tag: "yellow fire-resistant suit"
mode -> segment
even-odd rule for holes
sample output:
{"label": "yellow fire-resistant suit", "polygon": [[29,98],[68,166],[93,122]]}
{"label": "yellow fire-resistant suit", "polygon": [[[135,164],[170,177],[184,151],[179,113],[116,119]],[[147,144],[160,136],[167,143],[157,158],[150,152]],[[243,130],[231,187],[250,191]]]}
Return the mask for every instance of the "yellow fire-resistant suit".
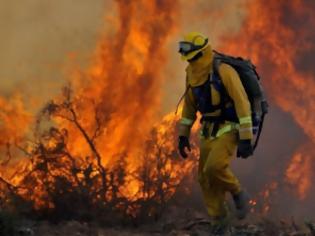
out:
{"label": "yellow fire-resistant suit", "polygon": [[[252,139],[252,125],[250,104],[246,93],[237,73],[231,66],[222,63],[219,67],[218,72],[228,95],[233,101],[239,123],[235,123],[226,121],[220,125],[216,137],[206,137],[201,135],[200,153],[198,179],[201,186],[208,213],[212,217],[223,217],[227,214],[225,204],[225,193],[238,194],[241,190],[240,184],[237,178],[235,177],[230,168],[230,163],[237,146],[238,139]],[[210,45],[203,52],[203,56],[195,61],[190,62],[186,70],[186,86],[189,88],[185,96],[183,109],[179,127],[179,135],[185,136],[189,137],[190,130],[196,118],[197,111],[195,99],[193,95],[191,87],[199,86],[205,83],[213,69],[213,55]],[[220,94],[211,84],[212,105],[216,105],[220,103]],[[202,122],[202,129],[206,126],[210,135],[214,124]],[[221,111],[217,109],[214,113],[203,114],[203,116],[218,116]],[[232,106],[230,101],[225,107]]]}

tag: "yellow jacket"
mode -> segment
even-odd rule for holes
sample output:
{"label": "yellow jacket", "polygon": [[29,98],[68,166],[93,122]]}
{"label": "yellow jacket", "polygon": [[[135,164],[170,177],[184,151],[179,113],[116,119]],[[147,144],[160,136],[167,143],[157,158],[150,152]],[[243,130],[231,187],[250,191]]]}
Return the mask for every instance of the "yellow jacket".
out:
{"label": "yellow jacket", "polygon": [[[252,139],[252,125],[250,104],[246,93],[238,74],[232,67],[223,63],[218,67],[218,73],[228,95],[233,101],[239,122],[238,124],[226,121],[224,124],[221,124],[218,132],[217,137],[236,128],[239,132],[240,139]],[[191,87],[201,86],[208,78],[209,74],[213,72],[213,54],[210,46],[203,51],[203,56],[195,61],[191,62],[186,69],[186,88],[188,88],[184,101],[183,109],[179,127],[179,135],[189,136],[191,128],[196,119],[196,112],[197,114],[196,104]],[[210,84],[213,105],[218,105],[220,102],[220,93]],[[220,116],[220,109],[214,112],[205,114],[202,114],[206,116]],[[232,106],[232,103],[227,103],[225,107]]]}

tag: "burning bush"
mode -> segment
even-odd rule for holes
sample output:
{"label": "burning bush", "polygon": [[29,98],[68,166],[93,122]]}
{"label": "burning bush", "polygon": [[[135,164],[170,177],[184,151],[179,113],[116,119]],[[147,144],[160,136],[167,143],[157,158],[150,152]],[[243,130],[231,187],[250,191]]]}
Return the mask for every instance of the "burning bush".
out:
{"label": "burning bush", "polygon": [[[1,178],[1,191],[0,195],[2,207],[34,214],[56,220],[73,218],[80,219],[101,218],[108,222],[125,219],[129,220],[157,218],[170,200],[184,176],[192,166],[192,162],[178,163],[175,147],[174,116],[168,117],[159,125],[154,125],[159,107],[162,80],[160,76],[161,70],[157,69],[165,63],[165,42],[174,29],[177,1],[146,1],[128,2],[120,0],[116,2],[118,20],[112,28],[117,32],[109,32],[99,43],[93,65],[85,72],[81,71],[71,78],[75,93],[69,87],[65,88],[61,97],[52,101],[43,108],[36,121],[32,140],[20,134],[18,142],[8,140],[7,161],[2,163]],[[12,156],[17,157],[10,162]]]}
{"label": "burning bush", "polygon": [[[176,120],[173,116],[167,118],[160,124],[153,128],[141,152],[137,156],[138,162],[136,167],[131,167],[127,160],[128,154],[125,150],[115,156],[101,156],[96,144],[102,125],[95,116],[94,131],[91,136],[81,122],[83,114],[76,108],[76,100],[72,98],[70,88],[65,88],[62,99],[58,102],[52,101],[44,107],[37,120],[37,125],[34,136],[36,138],[32,143],[32,148],[18,147],[28,155],[28,161],[22,160],[24,166],[22,170],[11,177],[12,182],[1,178],[1,197],[2,207],[11,209],[20,212],[23,208],[28,215],[32,211],[35,215],[46,217],[52,220],[69,219],[79,219],[90,220],[94,218],[100,218],[109,224],[120,220],[138,220],[155,219],[159,217],[172,197],[185,174],[189,173],[188,169],[193,167],[193,160],[183,163],[178,159],[175,149],[176,134],[174,129]],[[66,128],[58,127],[55,123],[61,120],[75,128],[90,150],[89,155],[78,155],[71,152],[68,141],[71,135]],[[110,159],[107,165],[102,160]],[[20,207],[23,202],[24,207]],[[96,105],[93,109],[97,109]]]}

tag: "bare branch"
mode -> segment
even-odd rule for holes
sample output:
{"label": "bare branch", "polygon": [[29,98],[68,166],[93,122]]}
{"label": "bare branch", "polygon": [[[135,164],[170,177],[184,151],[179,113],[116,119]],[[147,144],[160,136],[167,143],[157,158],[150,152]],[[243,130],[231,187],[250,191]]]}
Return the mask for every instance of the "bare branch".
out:
{"label": "bare branch", "polygon": [[91,139],[93,140],[93,143],[98,136],[99,138],[99,136],[101,133],[101,120],[99,114],[99,109],[95,108],[95,128],[94,133]]}
{"label": "bare branch", "polygon": [[1,166],[5,166],[9,163],[12,158],[11,149],[11,145],[8,141],[8,143],[6,143],[6,156],[8,158],[0,163]]}
{"label": "bare branch", "polygon": [[69,107],[69,111],[70,111],[73,117],[73,122],[75,125],[79,130],[85,139],[89,146],[94,156],[96,157],[97,161],[97,165],[100,171],[101,176],[102,180],[103,189],[104,193],[103,192],[103,197],[105,197],[106,179],[106,170],[104,166],[102,164],[102,158],[95,146],[94,142],[93,141],[89,136],[88,134],[78,120],[77,115],[73,107]]}
{"label": "bare branch", "polygon": [[18,149],[23,152],[26,156],[33,157],[32,153],[29,152],[24,148],[18,144],[16,143],[15,145],[17,149]]}

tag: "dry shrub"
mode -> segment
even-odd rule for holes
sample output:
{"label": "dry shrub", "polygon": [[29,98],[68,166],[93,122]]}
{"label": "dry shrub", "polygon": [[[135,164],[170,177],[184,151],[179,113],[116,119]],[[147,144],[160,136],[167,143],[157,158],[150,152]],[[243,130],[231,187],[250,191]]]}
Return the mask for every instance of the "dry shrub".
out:
{"label": "dry shrub", "polygon": [[[53,221],[68,220],[72,219],[88,221],[93,220],[99,220],[107,224],[115,224],[119,222],[136,224],[159,219],[172,199],[186,174],[188,169],[193,167],[193,160],[182,162],[176,153],[176,143],[175,120],[165,121],[167,129],[163,132],[159,132],[159,126],[154,127],[143,148],[143,152],[139,153],[137,167],[132,169],[128,165],[128,153],[124,150],[117,156],[103,157],[100,153],[96,144],[104,126],[97,117],[98,112],[95,110],[95,121],[93,134],[81,124],[80,114],[71,98],[71,90],[67,88],[61,101],[57,102],[51,102],[43,109],[38,118],[31,149],[18,146],[28,157],[28,166],[16,176],[21,179],[17,186],[2,178],[0,200],[3,208],[12,209],[16,212]],[[74,155],[70,150],[68,141],[71,134],[67,128],[58,126],[55,121],[56,118],[66,121],[75,128],[90,149],[90,155]],[[125,189],[136,183],[137,191],[131,195],[126,193]],[[104,165],[102,161],[109,157],[112,165]]]}

